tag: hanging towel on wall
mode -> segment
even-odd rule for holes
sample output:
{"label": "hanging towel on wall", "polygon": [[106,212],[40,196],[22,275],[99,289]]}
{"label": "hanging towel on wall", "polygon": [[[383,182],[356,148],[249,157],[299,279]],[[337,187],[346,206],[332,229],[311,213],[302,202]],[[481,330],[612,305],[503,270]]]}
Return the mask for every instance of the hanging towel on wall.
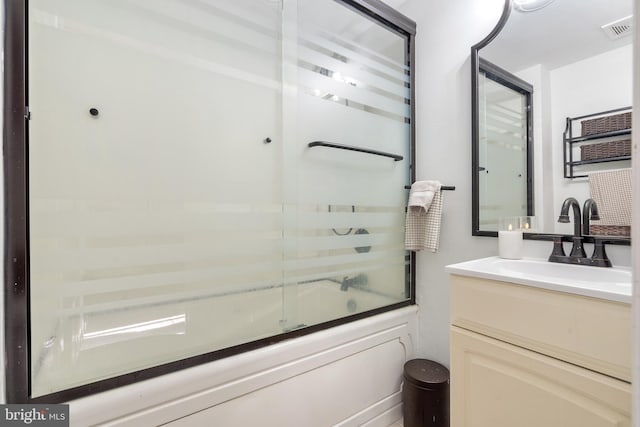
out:
{"label": "hanging towel on wall", "polygon": [[416,181],[411,187],[406,215],[405,232],[405,250],[418,251],[425,249],[435,252],[438,250],[442,209],[442,198],[441,183],[438,181]]}
{"label": "hanging towel on wall", "polygon": [[617,170],[598,172],[591,172],[589,178],[589,183],[591,196],[596,202],[599,211],[600,221],[593,221],[593,224],[604,225],[631,226],[631,168]]}

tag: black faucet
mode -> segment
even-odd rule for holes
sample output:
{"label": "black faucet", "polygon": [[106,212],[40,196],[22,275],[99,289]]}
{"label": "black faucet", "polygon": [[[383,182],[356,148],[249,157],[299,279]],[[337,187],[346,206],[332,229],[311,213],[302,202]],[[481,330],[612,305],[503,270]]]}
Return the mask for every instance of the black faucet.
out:
{"label": "black faucet", "polygon": [[368,277],[364,274],[358,274],[357,276],[350,278],[347,276],[344,277],[341,284],[341,291],[347,291],[351,287],[358,287],[360,288],[366,286],[368,282]]}
{"label": "black faucet", "polygon": [[582,234],[580,205],[576,199],[572,197],[568,197],[563,203],[558,221],[561,223],[570,223],[568,212],[570,207],[573,207],[574,235],[572,239],[573,245],[570,255],[573,258],[587,258],[582,243],[583,239]]}
{"label": "black faucet", "polygon": [[566,256],[562,247],[562,236],[554,236],[554,246],[553,251],[548,260],[554,262],[575,264],[604,267],[611,267],[611,262],[608,258],[604,247],[605,241],[602,239],[594,238],[594,251],[591,258],[587,258],[583,245],[584,235],[589,235],[589,220],[600,220],[597,205],[593,199],[588,199],[584,205],[582,215],[581,215],[579,203],[575,198],[569,197],[563,203],[558,221],[561,223],[566,223],[570,222],[568,213],[571,206],[573,208],[574,234],[572,237],[573,246],[570,255]]}
{"label": "black faucet", "polygon": [[600,220],[597,204],[593,199],[589,198],[585,202],[583,206],[583,210],[582,235],[590,235],[590,220]]}

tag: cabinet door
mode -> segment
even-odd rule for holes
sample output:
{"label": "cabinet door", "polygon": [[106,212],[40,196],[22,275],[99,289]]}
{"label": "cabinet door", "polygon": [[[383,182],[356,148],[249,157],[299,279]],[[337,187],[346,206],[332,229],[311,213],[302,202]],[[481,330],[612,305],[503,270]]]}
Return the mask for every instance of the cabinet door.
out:
{"label": "cabinet door", "polygon": [[604,427],[611,426],[622,427],[631,425],[631,384],[500,341],[456,327],[451,327],[451,419],[453,427]]}
{"label": "cabinet door", "polygon": [[632,337],[632,314],[630,304],[594,298],[486,279],[452,275],[451,280],[451,324],[466,329],[470,330],[601,373],[626,381],[631,383]]}

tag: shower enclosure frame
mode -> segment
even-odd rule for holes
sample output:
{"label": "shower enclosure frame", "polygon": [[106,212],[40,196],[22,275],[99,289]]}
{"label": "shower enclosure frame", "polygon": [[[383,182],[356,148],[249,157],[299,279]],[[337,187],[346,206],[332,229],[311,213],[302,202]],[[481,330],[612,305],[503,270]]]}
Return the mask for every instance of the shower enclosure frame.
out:
{"label": "shower enclosure frame", "polygon": [[[29,209],[28,154],[29,136],[27,123],[30,118],[28,94],[28,23],[28,0],[4,0],[4,72],[3,121],[4,232],[4,326],[6,403],[53,403],[64,402],[170,373],[266,346],[288,339],[305,335],[406,306],[415,304],[415,273],[416,257],[415,252],[410,252],[410,265],[407,300],[382,307],[289,332],[155,366],[38,397],[31,396],[31,380],[29,270]],[[333,0],[374,20],[390,30],[406,38],[407,64],[409,68],[410,102],[410,145],[409,174],[411,182],[415,182],[415,44],[416,24],[406,17],[379,0]]]}

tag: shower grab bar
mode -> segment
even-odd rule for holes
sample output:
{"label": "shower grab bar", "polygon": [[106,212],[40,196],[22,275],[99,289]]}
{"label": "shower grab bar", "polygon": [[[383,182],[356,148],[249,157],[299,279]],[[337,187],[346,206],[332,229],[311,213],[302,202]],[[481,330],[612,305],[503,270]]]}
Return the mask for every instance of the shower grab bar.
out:
{"label": "shower grab bar", "polygon": [[395,154],[374,150],[358,147],[340,144],[333,143],[322,141],[314,141],[307,144],[310,148],[318,146],[340,149],[351,151],[361,152],[380,156],[393,158],[395,162],[403,160],[403,156]]}
{"label": "shower grab bar", "polygon": [[[443,191],[455,191],[456,187],[454,186],[441,186],[440,190],[441,189]],[[410,185],[406,185],[405,184],[404,189],[411,189],[411,187]]]}

